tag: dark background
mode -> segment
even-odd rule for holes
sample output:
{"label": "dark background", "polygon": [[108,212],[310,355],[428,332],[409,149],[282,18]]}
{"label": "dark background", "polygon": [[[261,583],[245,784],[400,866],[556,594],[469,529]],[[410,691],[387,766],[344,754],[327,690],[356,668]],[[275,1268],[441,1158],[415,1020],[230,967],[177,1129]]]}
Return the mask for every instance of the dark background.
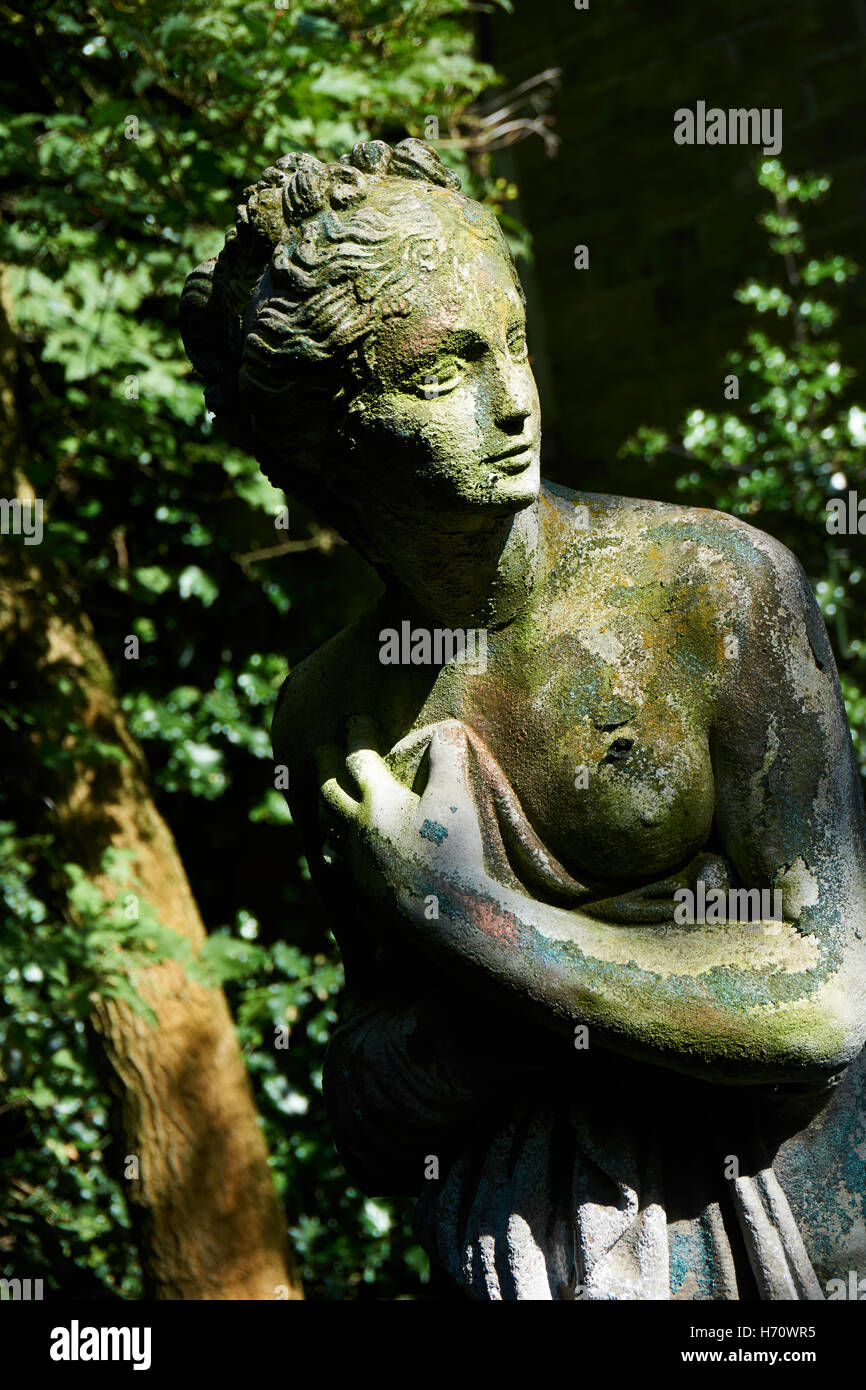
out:
{"label": "dark background", "polygon": [[[535,256],[532,270],[520,269],[530,297],[531,340],[542,397],[546,472],[557,481],[573,486],[672,500],[673,465],[656,467],[653,478],[615,457],[624,439],[642,423],[673,427],[693,404],[722,406],[723,354],[741,340],[748,312],[731,298],[745,274],[770,274],[767,238],[755,219],[766,203],[751,173],[758,150],[742,146],[677,146],[673,139],[673,112],[682,106],[783,108],[782,162],[789,173],[828,173],[834,181],[830,193],[809,217],[811,251],[845,251],[857,260],[866,254],[866,5],[860,0],[828,5],[809,0],[696,4],[609,0],[578,12],[565,0],[518,0],[513,15],[480,18],[480,47],[513,86],[555,64],[563,73],[552,108],[561,142],[556,158],[547,159],[541,139],[529,137],[498,158],[520,186],[519,215],[532,232]],[[866,279],[862,275],[844,287],[839,332],[849,361],[860,366],[866,354]],[[590,248],[590,270],[573,270],[573,247],[582,242]]]}

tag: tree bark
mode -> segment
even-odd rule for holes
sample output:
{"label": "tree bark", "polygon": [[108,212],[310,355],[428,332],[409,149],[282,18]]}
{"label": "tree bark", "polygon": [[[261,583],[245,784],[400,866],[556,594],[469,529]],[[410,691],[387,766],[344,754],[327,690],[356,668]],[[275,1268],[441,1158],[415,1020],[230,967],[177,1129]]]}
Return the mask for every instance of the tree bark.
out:
{"label": "tree bark", "polygon": [[[127,1179],[127,1195],[139,1231],[147,1296],[163,1299],[299,1299],[304,1296],[288,1250],[285,1218],[275,1192],[253,1094],[225,995],[188,979],[181,962],[166,961],[135,972],[136,989],[158,1016],[155,1027],[116,999],[95,1001],[93,1024],[119,1106],[123,1155],[138,1158],[139,1179]],[[58,727],[44,729],[15,750],[15,762],[45,802],[45,830],[52,831],[65,861],[79,863],[107,899],[118,891],[102,870],[104,852],[111,847],[133,851],[131,888],[155,910],[159,922],[182,935],[197,954],[207,936],[171,832],[152,802],[144,755],[126,725],[109,666],[67,576],[47,572],[35,546],[24,546],[21,536],[0,537],[0,658],[5,674],[39,703],[57,709]],[[5,281],[0,286],[0,497],[33,497],[20,464],[21,439],[16,408],[18,353]],[[121,759],[89,759],[70,728],[70,714],[83,733],[111,743],[122,753]],[[50,789],[40,771],[42,741],[60,743],[70,754],[65,772],[52,769]]]}

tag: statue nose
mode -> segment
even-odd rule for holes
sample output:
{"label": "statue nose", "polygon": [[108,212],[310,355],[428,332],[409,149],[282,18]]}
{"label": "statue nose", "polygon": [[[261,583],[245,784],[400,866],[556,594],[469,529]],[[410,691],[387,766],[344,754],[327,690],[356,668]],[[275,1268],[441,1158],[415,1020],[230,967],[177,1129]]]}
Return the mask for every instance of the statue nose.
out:
{"label": "statue nose", "polygon": [[518,376],[513,364],[508,363],[499,369],[499,387],[494,404],[494,417],[497,427],[509,433],[518,433],[532,413],[532,406],[528,384],[522,380],[523,372]]}
{"label": "statue nose", "polygon": [[520,410],[511,414],[499,416],[496,421],[497,428],[503,433],[509,436],[519,436],[522,432],[529,412]]}

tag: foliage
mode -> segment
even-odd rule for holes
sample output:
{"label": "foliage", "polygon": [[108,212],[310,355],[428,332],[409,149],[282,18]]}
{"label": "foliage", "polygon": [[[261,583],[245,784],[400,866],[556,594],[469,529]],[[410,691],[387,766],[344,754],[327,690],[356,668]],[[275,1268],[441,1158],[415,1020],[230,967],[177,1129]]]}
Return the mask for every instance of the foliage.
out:
{"label": "foliage", "polygon": [[[111,665],[132,728],[146,749],[161,810],[172,827],[205,919],[213,929],[202,970],[225,985],[236,1014],[309,1296],[418,1295],[423,1262],[400,1210],[367,1201],[346,1183],[324,1120],[320,1065],[341,979],[337,953],[318,920],[300,845],[274,781],[269,731],[274,699],[289,662],[315,648],[365,600],[371,581],[300,508],[291,507],[292,541],[274,526],[284,501],[249,460],[215,438],[178,339],[177,304],[184,277],[197,262],[219,249],[242,188],[278,155],[299,147],[331,159],[359,139],[425,136],[428,116],[439,120],[443,157],[465,175],[465,187],[498,209],[515,191],[460,147],[462,114],[496,78],[474,55],[471,0],[337,0],[269,5],[262,0],[93,1],[34,0],[25,8],[5,7],[7,75],[0,80],[0,257],[11,269],[23,367],[20,405],[29,480],[46,502],[45,563],[66,566]],[[84,1024],[90,995],[118,988],[111,966],[120,931],[111,906],[89,899],[86,883],[5,806],[4,889],[7,922],[2,947],[7,1098],[0,1119],[0,1165],[8,1183],[23,1183],[0,1246],[18,1273],[55,1279],[68,1296],[135,1295],[139,1287],[122,1189],[102,1161],[113,1131]],[[275,1050],[273,1028],[290,1022],[290,1051]],[[510,221],[505,230],[519,248],[526,233]]]}
{"label": "foliage", "polygon": [[0,1050],[5,1084],[0,1119],[0,1179],[7,1195],[0,1224],[4,1271],[22,1278],[42,1278],[49,1293],[75,1286],[87,1297],[134,1296],[140,1289],[140,1270],[129,1232],[130,1221],[120,1186],[103,1162],[113,1136],[106,1097],[94,1075],[86,1027],[96,996],[123,1000],[141,1014],[150,1015],[127,976],[129,968],[176,953],[175,945],[146,906],[132,923],[124,913],[123,889],[127,886],[123,855],[111,850],[103,867],[119,888],[117,897],[109,903],[76,865],[67,865],[68,887],[65,914],[54,916],[32,887],[37,864],[55,862],[51,836],[17,838],[12,822],[0,823],[0,891],[3,905],[2,938],[3,1015],[0,1019]]}
{"label": "foliage", "polygon": [[847,499],[849,489],[866,499],[866,412],[849,399],[848,387],[856,373],[842,362],[838,343],[826,335],[839,316],[831,296],[858,270],[845,256],[809,257],[796,205],[809,205],[825,195],[831,183],[826,177],[788,175],[776,159],[761,162],[756,175],[773,200],[773,208],[760,217],[772,251],[780,263],[780,283],[766,284],[750,278],[736,293],[736,298],[756,314],[758,324],[747,332],[745,346],[727,355],[728,382],[736,376],[739,395],[729,409],[693,409],[676,435],[645,426],[623,446],[623,454],[636,454],[651,462],[667,452],[687,459],[691,466],[676,482],[685,500],[717,507],[753,521],[785,541],[805,565],[832,637],[861,773],[866,776],[866,637],[862,589],[866,593],[866,573],[857,553],[857,535],[838,535],[831,499]]}

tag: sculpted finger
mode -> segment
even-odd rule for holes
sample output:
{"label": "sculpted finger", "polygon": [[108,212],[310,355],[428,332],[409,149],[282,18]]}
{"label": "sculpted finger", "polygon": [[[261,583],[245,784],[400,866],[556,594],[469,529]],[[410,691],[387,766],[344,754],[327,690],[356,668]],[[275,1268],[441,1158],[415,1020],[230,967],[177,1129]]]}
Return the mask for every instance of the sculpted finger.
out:
{"label": "sculpted finger", "polygon": [[389,790],[394,779],[384,762],[378,754],[370,750],[360,749],[346,757],[345,765],[358,787],[363,798],[370,799]]}
{"label": "sculpted finger", "polygon": [[375,721],[365,716],[353,716],[347,722],[347,739],[349,751],[344,764],[357,784],[362,796],[367,800],[389,796],[402,787],[378,752],[379,736]]}
{"label": "sculpted finger", "polygon": [[447,720],[436,726],[429,743],[429,772],[425,798],[431,801],[444,801],[458,794],[466,795],[469,790],[469,747],[466,732],[462,724],[456,720]]}
{"label": "sculpted finger", "polygon": [[339,779],[344,767],[344,762],[336,745],[330,743],[315,749],[315,762],[321,797],[329,808],[342,818],[350,820],[357,820],[361,804],[349,795],[341,785]]}

